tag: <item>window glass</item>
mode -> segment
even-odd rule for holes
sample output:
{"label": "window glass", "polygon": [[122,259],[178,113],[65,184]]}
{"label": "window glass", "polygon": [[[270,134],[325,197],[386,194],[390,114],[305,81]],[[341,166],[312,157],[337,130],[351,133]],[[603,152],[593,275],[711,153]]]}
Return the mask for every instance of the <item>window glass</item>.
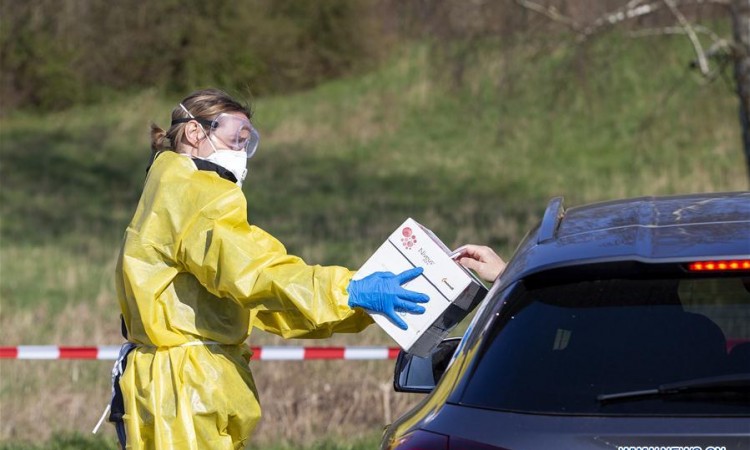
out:
{"label": "window glass", "polygon": [[567,414],[618,414],[647,415],[674,414],[729,415],[750,413],[748,391],[724,390],[673,396],[633,398],[621,401],[601,402],[598,395],[654,389],[664,384],[720,376],[733,376],[750,372],[750,277],[705,279],[599,280],[527,289],[520,283],[493,325],[481,349],[461,399],[462,404],[505,410]]}

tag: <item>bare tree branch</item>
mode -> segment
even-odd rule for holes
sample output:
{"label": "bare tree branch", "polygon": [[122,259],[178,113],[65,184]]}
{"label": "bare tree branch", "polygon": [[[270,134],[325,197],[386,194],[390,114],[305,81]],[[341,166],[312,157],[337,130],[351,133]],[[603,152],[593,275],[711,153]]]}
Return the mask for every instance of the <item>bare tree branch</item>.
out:
{"label": "bare tree branch", "polygon": [[[717,58],[719,62],[723,55],[727,55],[731,53],[735,47],[734,43],[720,37],[714,32],[708,28],[701,26],[694,26],[693,28],[696,33],[704,34],[710,37],[712,41],[711,46],[703,53],[706,59]],[[659,36],[662,35],[678,35],[683,36],[687,33],[684,27],[676,26],[674,27],[667,27],[656,29],[647,29],[630,32],[627,35],[634,38]],[[709,82],[715,79],[718,73],[714,72],[709,74],[702,73],[701,75]],[[693,66],[698,66],[700,61],[696,60],[692,61]]]}
{"label": "bare tree branch", "polygon": [[[554,6],[546,6],[532,0],[516,0],[516,3],[525,8],[543,15],[554,22],[564,24],[577,34],[579,42],[585,40],[605,27],[612,26],[627,20],[651,14],[666,6],[679,23],[680,27],[668,27],[658,31],[654,30],[644,30],[639,33],[643,36],[657,34],[683,34],[687,36],[694,48],[697,58],[697,65],[702,75],[708,77],[710,73],[707,56],[696,33],[700,32],[709,35],[714,43],[712,47],[715,53],[718,48],[724,48],[730,45],[707,28],[700,26],[693,26],[678,8],[676,4],[712,4],[728,6],[731,0],[660,0],[656,1],[642,0],[630,0],[620,8],[604,14],[588,25],[584,27],[571,18],[564,15]],[[630,35],[638,36],[638,31]]]}
{"label": "bare tree branch", "polygon": [[708,76],[710,72],[704,50],[696,33],[690,23],[676,6],[674,0],[663,0],[663,1],[684,29],[695,50],[698,62],[699,69],[704,76]]}
{"label": "bare tree branch", "polygon": [[644,4],[644,0],[632,0],[623,7],[618,10],[605,14],[597,19],[589,26],[584,30],[584,34],[588,36],[594,33],[601,28],[605,26],[610,26],[626,20],[650,14],[661,8],[661,3],[655,2]]}
{"label": "bare tree branch", "polygon": [[525,8],[543,15],[553,21],[567,26],[579,35],[579,40],[583,40],[592,35],[605,26],[611,26],[623,21],[652,13],[662,7],[661,3],[657,1],[645,4],[646,0],[631,0],[621,8],[605,14],[601,16],[584,28],[573,19],[562,14],[558,9],[553,6],[545,6],[534,1],[526,0],[516,0],[516,3]]}
{"label": "bare tree branch", "polygon": [[[651,14],[661,9],[664,4],[660,1],[632,0],[620,8],[604,14],[595,20],[588,26],[583,29],[582,34],[586,36],[592,35],[605,26],[611,26],[627,20]],[[730,0],[669,0],[673,5],[680,4],[714,4],[718,5],[729,6]]]}
{"label": "bare tree branch", "polygon": [[564,24],[577,31],[580,27],[574,20],[561,14],[554,6],[544,6],[535,2],[527,0],[516,0],[516,3],[525,8],[543,15],[553,21]]}
{"label": "bare tree branch", "polygon": [[[543,5],[535,1],[527,0],[516,0],[517,4],[525,8],[540,14],[555,22],[563,24],[567,26],[580,35],[584,39],[606,26],[611,26],[627,20],[651,14],[663,7],[663,1],[631,0],[622,7],[604,14],[592,22],[589,26],[583,27],[573,19],[562,14],[556,7]],[[676,9],[676,4],[711,4],[725,6],[729,7],[731,0],[670,0],[670,4]],[[684,19],[684,15],[678,12]]]}

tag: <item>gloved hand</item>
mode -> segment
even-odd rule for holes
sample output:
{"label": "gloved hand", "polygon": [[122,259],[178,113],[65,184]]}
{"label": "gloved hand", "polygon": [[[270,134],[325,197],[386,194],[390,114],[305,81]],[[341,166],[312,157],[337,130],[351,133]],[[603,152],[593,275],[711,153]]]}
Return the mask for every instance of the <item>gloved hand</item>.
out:
{"label": "gloved hand", "polygon": [[352,280],[347,289],[349,293],[349,307],[360,307],[370,311],[382,313],[386,316],[400,328],[405,330],[409,327],[396,313],[396,311],[405,311],[420,314],[424,313],[425,308],[415,303],[423,303],[429,301],[429,296],[402,288],[401,285],[416,278],[423,272],[423,268],[419,267],[408,270],[396,275],[390,272],[376,272],[360,280]]}

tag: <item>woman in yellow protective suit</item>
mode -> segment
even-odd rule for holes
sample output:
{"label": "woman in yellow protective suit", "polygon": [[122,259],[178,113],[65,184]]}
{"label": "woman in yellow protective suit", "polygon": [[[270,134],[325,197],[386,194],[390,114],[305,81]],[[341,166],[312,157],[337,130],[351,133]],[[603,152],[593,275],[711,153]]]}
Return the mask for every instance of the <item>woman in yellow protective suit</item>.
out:
{"label": "woman in yellow protective suit", "polygon": [[354,282],[347,268],[313,266],[290,254],[273,236],[248,223],[245,199],[240,187],[246,173],[247,160],[256,150],[259,138],[251,123],[248,109],[221,91],[211,89],[192,93],[173,110],[171,127],[166,132],[152,125],[152,146],[154,156],[135,215],[125,233],[116,273],[117,293],[123,316],[124,332],[128,340],[116,367],[114,410],[110,418],[115,424],[122,447],[132,449],[243,449],[260,417],[259,398],[248,366],[250,353],[244,342],[253,326],[289,338],[320,338],[336,332],[358,332],[373,323],[364,310],[386,314],[402,328],[406,326],[394,311],[423,312],[424,308],[416,303],[429,300],[426,296],[404,289],[400,285],[420,275],[419,267],[401,274],[378,273]]}

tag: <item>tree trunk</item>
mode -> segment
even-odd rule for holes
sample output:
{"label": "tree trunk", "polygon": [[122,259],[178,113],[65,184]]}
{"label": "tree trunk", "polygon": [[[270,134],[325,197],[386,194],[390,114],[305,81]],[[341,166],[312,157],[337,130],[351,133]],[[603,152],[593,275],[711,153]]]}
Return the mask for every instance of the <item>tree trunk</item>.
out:
{"label": "tree trunk", "polygon": [[734,39],[734,65],[737,93],[739,100],[739,116],[742,133],[743,145],[749,184],[750,184],[750,0],[733,0],[731,4],[731,10]]}

